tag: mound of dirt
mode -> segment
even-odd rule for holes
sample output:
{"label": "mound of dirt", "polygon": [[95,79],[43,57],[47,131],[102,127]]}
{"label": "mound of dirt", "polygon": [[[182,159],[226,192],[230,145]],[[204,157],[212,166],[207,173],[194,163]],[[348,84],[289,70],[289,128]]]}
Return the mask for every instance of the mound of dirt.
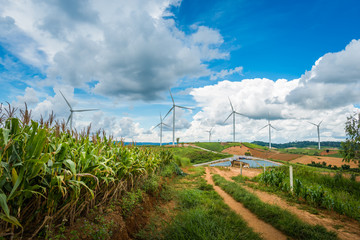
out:
{"label": "mound of dirt", "polygon": [[237,155],[245,155],[245,152],[250,151],[251,155],[255,157],[267,159],[272,159],[286,161],[290,161],[297,158],[301,157],[303,155],[295,154],[290,154],[280,153],[276,151],[271,150],[271,151],[262,150],[258,149],[254,149],[248,148],[244,146],[234,146],[223,150],[222,152]]}
{"label": "mound of dirt", "polygon": [[339,152],[335,150],[331,150],[329,151],[323,151],[319,154],[323,156],[327,155],[334,154],[338,153]]}
{"label": "mound of dirt", "polygon": [[245,155],[245,151],[246,152],[250,149],[244,146],[232,146],[234,147],[230,147],[223,150],[222,152],[225,153],[237,155]]}
{"label": "mound of dirt", "polygon": [[329,165],[331,164],[333,166],[341,167],[341,165],[345,164],[350,165],[351,168],[357,168],[358,166],[358,165],[352,162],[343,162],[341,158],[329,157],[313,156],[309,156],[305,155],[301,157],[291,161],[289,162],[294,162],[298,163],[307,164],[311,163],[313,160],[315,163],[319,163],[326,162],[328,166]]}

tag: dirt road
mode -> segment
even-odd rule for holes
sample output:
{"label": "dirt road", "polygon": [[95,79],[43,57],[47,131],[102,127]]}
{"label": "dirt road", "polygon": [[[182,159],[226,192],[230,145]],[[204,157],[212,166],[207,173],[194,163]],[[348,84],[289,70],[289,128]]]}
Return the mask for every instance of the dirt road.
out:
{"label": "dirt road", "polygon": [[[316,215],[308,212],[304,210],[299,209],[300,205],[296,204],[291,205],[287,202],[281,198],[273,194],[270,194],[266,192],[253,189],[242,184],[242,187],[258,196],[262,201],[267,203],[277,205],[282,208],[287,210],[298,216],[303,221],[314,225],[318,224],[323,226],[330,231],[333,231],[337,233],[339,238],[345,240],[360,239],[360,227],[359,223],[355,220],[348,218],[344,216],[334,215],[329,215],[322,213]],[[235,175],[230,171],[223,171],[217,168],[212,168],[206,171],[209,171],[218,174],[222,176],[229,181],[234,181],[230,178]]]}
{"label": "dirt road", "polygon": [[282,239],[286,240],[288,237],[281,232],[270,225],[257,218],[258,217],[247,209],[240,203],[235,200],[229,195],[225,192],[219,187],[215,185],[211,177],[210,170],[208,166],[206,169],[206,176],[205,178],[208,183],[214,186],[215,191],[223,198],[225,203],[234,211],[242,217],[253,230],[261,235],[265,239],[270,239],[268,240],[277,239]]}

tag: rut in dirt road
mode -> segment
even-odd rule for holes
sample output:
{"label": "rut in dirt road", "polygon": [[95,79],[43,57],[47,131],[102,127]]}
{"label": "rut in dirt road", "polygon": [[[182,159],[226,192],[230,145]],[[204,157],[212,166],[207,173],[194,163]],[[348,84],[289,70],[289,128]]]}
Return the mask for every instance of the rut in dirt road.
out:
{"label": "rut in dirt road", "polygon": [[[324,215],[316,215],[300,209],[295,206],[289,205],[286,201],[275,195],[248,187],[243,184],[242,183],[241,187],[254,194],[262,201],[269,204],[277,205],[282,208],[285,209],[299,217],[303,221],[308,223],[314,225],[318,224],[324,226],[326,229],[337,233],[339,238],[346,240],[360,239],[360,227],[359,223],[355,220],[342,220],[334,219],[328,216]],[[223,171],[217,168],[212,168],[212,171],[230,181],[234,182],[234,180]],[[334,228],[334,226],[343,226],[339,229]]]}
{"label": "rut in dirt road", "polygon": [[255,215],[246,208],[240,203],[235,200],[229,195],[225,192],[219,187],[215,185],[211,177],[210,171],[208,167],[206,169],[206,174],[205,178],[208,183],[212,185],[217,193],[223,198],[225,203],[234,211],[242,217],[253,230],[261,235],[265,239],[271,240],[274,239],[280,240],[284,240],[288,239],[287,236],[269,224],[266,223],[261,220]]}

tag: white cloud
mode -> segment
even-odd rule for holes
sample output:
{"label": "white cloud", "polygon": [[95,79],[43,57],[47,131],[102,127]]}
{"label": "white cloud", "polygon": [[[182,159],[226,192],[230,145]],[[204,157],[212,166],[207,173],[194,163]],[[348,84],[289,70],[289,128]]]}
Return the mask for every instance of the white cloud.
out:
{"label": "white cloud", "polygon": [[25,89],[25,94],[22,96],[17,96],[17,102],[20,104],[24,105],[25,102],[30,108],[33,105],[37,104],[39,101],[39,99],[36,92],[33,88],[29,88],[29,87]]}
{"label": "white cloud", "polygon": [[236,73],[242,75],[243,67],[239,66],[240,67],[237,67],[233,69],[228,69],[230,70],[226,69],[220,71],[220,72],[212,74],[210,78],[210,80],[216,80],[220,78],[221,79],[222,79],[227,76],[232,75]]}
{"label": "white cloud", "polygon": [[[230,53],[219,50],[219,46],[223,43],[223,39],[219,31],[203,26],[196,26],[189,36],[177,28],[173,19],[162,17],[172,15],[167,9],[171,6],[179,6],[180,1],[159,0],[149,1],[109,1],[105,4],[99,0],[66,1],[60,0],[45,1],[41,0],[24,0],[20,1],[5,1],[0,8],[0,16],[7,21],[7,25],[16,30],[16,36],[11,35],[3,41],[9,43],[20,34],[34,43],[22,49],[9,49],[24,59],[28,59],[34,64],[42,63],[48,78],[46,84],[52,86],[59,84],[64,84],[85,89],[91,86],[94,93],[108,97],[147,100],[153,100],[159,98],[159,94],[169,87],[174,85],[177,80],[184,78],[196,78],[202,76],[209,76],[211,73],[204,61],[227,58]],[[40,60],[36,57],[35,53],[44,55]]]}
{"label": "white cloud", "polygon": [[360,103],[360,40],[353,40],[347,45],[345,49],[339,52],[326,54],[317,61],[310,71],[308,71],[300,78],[299,86],[291,92],[289,94],[286,98],[289,103],[299,105],[308,109],[330,109],[343,106],[350,104],[356,104]]}
{"label": "white cloud", "polygon": [[317,140],[316,129],[307,121],[319,122],[323,120],[321,128],[322,140],[340,140],[344,135],[344,124],[347,116],[355,110],[355,106],[349,105],[322,111],[304,109],[302,106],[288,104],[285,97],[299,85],[299,80],[288,81],[284,79],[273,81],[266,79],[247,79],[240,82],[223,81],[213,85],[201,88],[193,89],[191,93],[198,105],[202,110],[195,114],[190,128],[182,133],[182,137],[189,141],[199,140],[206,141],[209,135],[205,131],[214,126],[213,140],[232,141],[232,118],[224,123],[224,121],[231,112],[231,108],[228,100],[230,98],[236,111],[240,112],[250,117],[236,116],[236,141],[248,141],[259,140],[268,141],[268,133],[267,129],[259,130],[267,124],[268,110],[272,121],[272,125],[280,131],[272,130],[272,138],[273,142],[285,142],[299,140]]}

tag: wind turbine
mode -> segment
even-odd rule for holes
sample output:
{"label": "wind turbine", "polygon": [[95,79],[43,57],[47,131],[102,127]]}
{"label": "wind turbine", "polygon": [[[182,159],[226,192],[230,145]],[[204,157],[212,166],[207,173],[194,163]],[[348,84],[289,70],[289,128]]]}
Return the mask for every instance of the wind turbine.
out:
{"label": "wind turbine", "polygon": [[265,128],[265,127],[269,127],[269,149],[271,149],[271,128],[275,129],[276,131],[277,129],[271,125],[269,114],[268,113],[268,117],[267,121],[268,119],[268,124],[261,128],[259,131]]}
{"label": "wind turbine", "polygon": [[161,112],[160,115],[160,123],[153,128],[155,129],[156,127],[160,127],[160,146],[162,146],[162,131],[163,125],[170,127],[171,126],[169,126],[163,122],[163,118],[161,116]]}
{"label": "wind turbine", "polygon": [[173,111],[173,146],[175,146],[175,111],[176,107],[186,109],[191,109],[189,110],[193,109],[191,108],[180,106],[175,104],[175,102],[171,93],[171,91],[169,88],[170,95],[172,99],[173,105],[165,116],[164,119],[165,119],[168,114],[172,111]]}
{"label": "wind turbine", "polygon": [[322,120],[317,124],[310,122],[309,123],[317,127],[318,141],[318,148],[320,151],[320,126],[323,120]]}
{"label": "wind turbine", "polygon": [[61,94],[66,102],[70,109],[70,114],[68,119],[66,123],[67,126],[70,120],[70,129],[72,129],[73,113],[76,112],[94,111],[99,110],[100,109],[86,109],[76,110],[72,109],[71,105],[70,104],[65,97],[61,91],[59,90]]}
{"label": "wind turbine", "polygon": [[205,132],[208,132],[209,134],[209,143],[211,140],[212,131],[213,127],[209,130]]}
{"label": "wind turbine", "polygon": [[230,97],[229,100],[232,111],[229,116],[225,119],[224,123],[229,119],[232,114],[233,118],[233,142],[235,142],[235,116],[236,114],[247,117],[246,115],[239,113],[235,111],[231,102]]}

